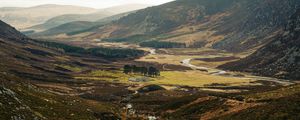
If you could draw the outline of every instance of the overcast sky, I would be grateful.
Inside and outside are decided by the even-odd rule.
[[[73,5],[90,7],[97,8],[103,8],[120,5],[127,4],[142,4],[157,5],[172,1],[174,0],[0,0],[0,7],[27,7],[45,4],[52,4],[69,5]]]

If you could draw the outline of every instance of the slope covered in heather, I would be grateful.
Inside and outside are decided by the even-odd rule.
[[[228,0],[178,0],[163,5],[152,7],[133,13],[109,25],[102,27],[85,37],[86,38],[129,38],[136,35],[147,36],[147,39],[139,40],[142,41],[152,40],[167,41],[185,43],[189,47],[210,47],[235,52],[245,51],[255,49],[264,45],[270,41],[272,37],[276,36],[284,27],[290,17],[296,10],[300,4],[298,0]]]
[[[300,79],[300,9],[292,15],[284,31],[265,46],[260,49],[253,54],[244,59],[240,61],[235,62],[223,65],[221,67],[226,69],[243,71],[252,72],[263,75],[269,76],[273,76],[281,78],[293,79],[298,80]]]
[[[80,83],[72,78],[70,75],[71,71],[58,66],[59,65],[67,65],[76,66],[81,65],[75,57],[72,57],[56,49],[44,46],[22,34],[14,28],[5,23],[0,21],[0,94],[0,119],[6,120],[7,119],[93,119],[113,119],[111,118],[106,118],[100,115],[96,116],[93,114],[105,112],[110,112],[113,107],[107,104],[99,104],[95,105],[85,100],[78,97],[66,96],[55,94],[48,89],[38,87],[33,83],[41,83],[45,82],[54,83]],[[68,59],[70,57],[73,59]]]

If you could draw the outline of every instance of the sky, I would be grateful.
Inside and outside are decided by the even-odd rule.
[[[50,4],[69,5],[73,5],[89,7],[96,8],[104,8],[121,5],[128,4],[138,4],[157,5],[172,1],[174,0],[0,0],[0,7],[27,7],[45,4]]]

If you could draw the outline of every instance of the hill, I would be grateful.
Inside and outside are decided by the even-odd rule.
[[[111,109],[115,108],[108,103],[104,104],[100,102],[94,103],[76,96],[67,96],[58,94],[48,89],[37,87],[35,83],[47,83],[47,85],[53,83],[57,84],[61,83],[68,84],[80,84],[81,82],[73,79],[70,74],[75,66],[79,66],[81,65],[78,58],[70,56],[57,49],[45,46],[23,35],[18,31],[4,22],[0,21],[0,83],[0,119],[93,119],[118,119],[113,113],[115,111]],[[68,67],[70,70],[58,66],[66,66],[68,65],[74,67]],[[109,114],[109,117],[104,115]]]
[[[3,38],[10,39],[22,39],[27,38],[27,37],[16,30],[15,28],[11,27],[7,24],[1,21],[0,22],[0,27],[1,25],[0,30],[0,36],[3,40]]]
[[[226,64],[220,67],[225,68],[230,70],[234,70],[252,72],[262,75],[268,76],[272,76],[280,78],[299,80],[300,78],[300,21],[300,8],[294,15],[292,15],[284,31],[265,46],[258,50],[254,53],[246,58],[236,62]]]
[[[162,5],[151,7],[146,9],[140,10],[123,18],[112,24],[98,29],[95,33],[87,36],[84,38],[116,38],[120,39],[125,38],[129,38],[136,35],[143,36],[148,36],[146,40],[142,36],[140,41],[152,40],[165,41],[184,43],[189,47],[210,47],[235,52],[247,51],[248,50],[255,49],[269,42],[271,38],[284,28],[284,25],[288,22],[288,18],[295,12],[300,3],[298,0],[288,0],[284,1],[280,0],[213,0],[209,1],[205,0],[179,0]]]
[[[114,14],[107,11],[101,11],[99,12],[98,12],[90,14],[78,15],[80,14],[67,14],[58,16],[50,19],[45,22],[45,23],[37,25],[27,28],[29,30],[33,30],[37,32],[39,32],[53,28],[58,26],[64,24],[71,22],[78,21],[85,21],[90,22],[98,20],[112,15]]]
[[[35,25],[43,23],[49,19],[54,17],[57,16],[65,14],[86,14],[91,13],[96,11],[96,9],[89,8],[76,6],[62,5],[54,5],[50,4],[48,5],[43,5],[25,8],[1,8],[0,11],[0,19],[14,26],[18,29],[22,29]]]
[[[135,12],[133,11],[129,12],[128,12],[115,15],[103,18],[93,22],[87,21],[76,21],[63,24],[56,27],[51,28],[41,32],[33,33],[28,34],[32,37],[40,37],[44,38],[48,36],[53,37],[66,34],[65,35],[69,36],[77,34],[88,31],[91,31],[97,29],[97,28],[102,26],[111,22],[119,19],[129,14]],[[44,25],[48,26],[46,22],[45,24],[43,24],[39,27],[44,26],[44,27],[41,28],[47,28]],[[96,18],[100,18],[102,17],[98,17]],[[48,25],[51,26],[53,25]],[[34,27],[33,29],[35,29]]]
[[[93,22],[101,19],[104,18],[116,15],[123,13],[125,13],[136,10],[145,8],[150,5],[132,4],[127,4],[129,5],[124,5],[107,8],[98,10],[96,12],[89,14],[83,14],[85,15],[79,14],[66,14],[58,16],[57,16],[46,21],[45,23],[34,26],[28,28],[26,29],[32,30],[39,31],[37,32],[42,31],[50,29],[66,23],[77,21],[86,21]]]

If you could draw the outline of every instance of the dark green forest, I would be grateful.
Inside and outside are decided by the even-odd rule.
[[[141,56],[145,54],[145,52],[141,50],[120,48],[107,48],[103,47],[87,48],[78,47],[60,43],[53,42],[39,41],[35,41],[38,43],[46,47],[54,48],[60,50],[61,50],[66,53],[73,54],[80,54],[91,55],[99,57],[112,58],[131,58]]]
[[[147,41],[149,42],[144,42],[140,43],[140,46],[145,47],[160,48],[184,48],[187,46],[183,43],[168,42],[158,41]]]
[[[124,65],[123,69],[123,73],[128,74],[133,74],[131,73],[137,74],[141,74],[145,76],[155,77],[160,76],[160,70],[154,67],[148,67],[150,68],[144,67],[139,67],[135,65]]]

